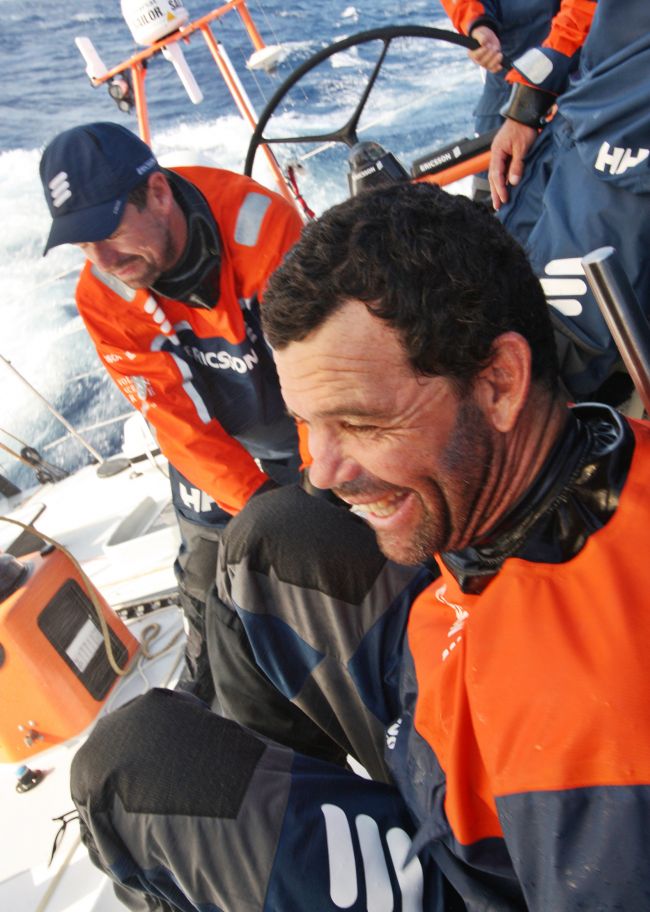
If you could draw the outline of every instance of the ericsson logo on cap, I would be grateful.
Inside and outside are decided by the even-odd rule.
[[[136,168],[136,173],[141,176],[149,171],[156,166],[157,163],[155,157],[152,156],[148,159],[142,164]]]
[[[57,209],[72,196],[67,172],[61,171],[48,184],[51,193],[53,206]]]

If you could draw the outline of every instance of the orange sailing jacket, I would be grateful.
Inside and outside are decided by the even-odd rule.
[[[259,318],[259,302],[271,274],[298,237],[303,223],[294,208],[279,196],[246,177],[220,169],[193,167],[172,170],[200,190],[210,207],[220,232],[221,254],[219,301],[213,309],[196,308],[152,293],[149,289],[133,291],[87,262],[79,280],[76,296],[78,308],[102,361],[126,398],[144,414],[156,432],[161,451],[186,478],[209,495],[225,511],[234,515],[267,479],[254,459],[284,459],[296,452],[296,425],[287,417],[270,351],[263,338]]]
[[[508,81],[525,83],[558,94],[563,90],[571,60],[580,49],[589,31],[598,0],[518,0],[508,0],[498,3],[493,0],[441,0],[442,5],[457,31],[468,36],[474,27],[482,24],[491,28],[504,39],[509,35],[511,46],[504,46],[508,54],[518,56],[535,45],[535,41],[525,40],[526,29],[535,36],[539,20],[547,19],[549,23],[546,36],[541,45],[547,59],[543,69],[548,71],[541,81],[537,79],[533,82],[516,69],[517,61],[507,77]]]
[[[527,504],[496,543],[439,558],[441,574],[413,603],[408,623],[407,691],[413,695],[406,703],[392,765],[400,787],[420,822],[419,844],[428,846],[470,910],[549,912],[650,908],[647,883],[650,866],[650,686],[648,675],[650,640],[650,483],[650,425],[637,423],[630,426],[603,407],[576,408],[582,425],[567,448],[569,462],[557,456],[540,498]]]

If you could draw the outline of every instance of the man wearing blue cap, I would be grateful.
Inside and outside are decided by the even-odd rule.
[[[169,463],[172,492],[183,541],[175,567],[190,628],[188,664],[201,696],[210,700],[213,692],[203,640],[205,590],[213,583],[219,535],[225,524],[258,491],[298,479],[298,440],[294,422],[286,415],[271,354],[260,327],[259,306],[268,278],[301,233],[302,221],[291,203],[246,177],[220,169],[198,167],[163,170],[148,146],[128,129],[113,123],[92,123],[73,128],[56,136],[43,153],[39,171],[53,222],[44,252],[64,243],[80,246],[87,258],[76,291],[77,306],[103,363],[127,399],[147,418]]]

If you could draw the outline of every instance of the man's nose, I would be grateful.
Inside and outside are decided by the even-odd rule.
[[[119,256],[106,241],[101,241],[97,242],[85,244],[83,249],[86,256],[96,265],[101,269],[108,270],[117,262]]]
[[[335,488],[344,482],[353,480],[357,476],[359,468],[356,462],[348,455],[344,451],[341,440],[334,434],[311,427],[309,431],[308,442],[309,451],[312,458],[312,463],[309,468],[309,479],[316,487],[324,489]]]

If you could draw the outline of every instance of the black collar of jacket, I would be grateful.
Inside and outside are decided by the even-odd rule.
[[[561,563],[568,561],[580,552],[591,534],[603,527],[615,512],[630,466],[634,445],[634,436],[628,424],[618,412],[608,406],[597,404],[586,404],[573,407],[563,433],[553,448],[535,482],[489,537],[475,546],[443,553],[441,558],[465,592],[481,592],[508,557],[515,557],[534,562]]]
[[[188,231],[187,243],[179,261],[173,269],[161,275],[152,289],[156,293],[173,300],[177,300],[192,307],[213,308],[219,303],[220,284],[221,244],[218,227],[207,202],[199,190],[191,183],[174,172],[164,169],[164,173],[170,184],[176,201],[185,215]]]

